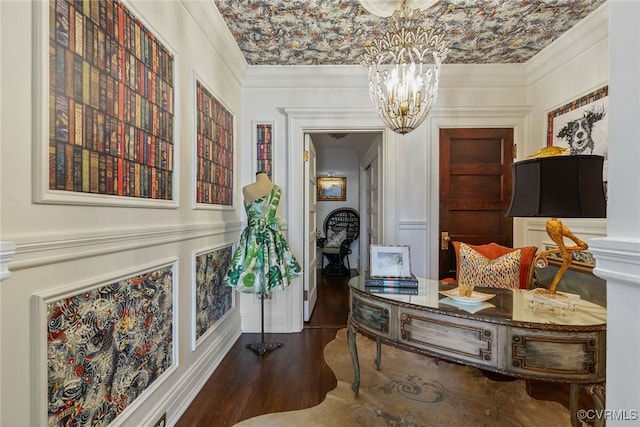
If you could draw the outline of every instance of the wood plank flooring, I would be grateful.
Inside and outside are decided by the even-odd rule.
[[[260,341],[260,334],[243,334],[234,345],[177,423],[176,427],[208,427],[231,426],[238,422],[261,414],[309,408],[322,402],[328,392],[336,387],[336,378],[323,359],[323,348],[334,339],[338,330],[346,326],[348,315],[348,277],[329,277],[318,274],[318,302],[310,320],[306,323],[302,332],[287,334],[265,334],[265,341],[283,342],[283,347],[270,351],[258,362],[255,352],[245,348],[245,344]],[[530,383],[529,391],[533,397],[544,400],[554,400],[568,408],[569,387],[562,384],[535,382]],[[589,409],[593,407],[588,396],[581,396],[580,407]]]

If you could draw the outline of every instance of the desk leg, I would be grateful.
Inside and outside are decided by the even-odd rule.
[[[605,406],[605,384],[590,384],[586,385],[574,384],[570,384],[570,409],[571,423],[572,427],[577,427],[580,425],[580,421],[577,416],[578,408],[578,402],[581,388],[585,388],[591,396],[594,402],[595,414],[603,414]],[[594,419],[594,427],[603,427],[605,424],[605,417],[600,416]]]
[[[354,381],[351,388],[357,397],[359,395],[360,379],[359,359],[358,358],[356,343],[356,328],[351,323],[348,328],[347,340],[350,353],[352,360],[354,371]]]
[[[577,417],[578,403],[580,392],[580,384],[571,383],[570,386],[570,418],[572,427],[579,427],[580,422]]]
[[[381,362],[381,340],[378,338],[376,338],[376,357],[375,362],[377,371],[378,370],[380,370]]]

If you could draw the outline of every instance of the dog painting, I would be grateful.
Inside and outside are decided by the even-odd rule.
[[[605,158],[603,174],[603,179],[607,181],[608,135],[608,92],[606,87],[578,99],[549,113],[548,146],[557,146],[569,149],[569,155],[600,155]]]
[[[589,154],[594,154],[595,143],[593,137],[593,130],[596,123],[603,119],[606,114],[605,108],[593,108],[584,112],[582,116],[565,124],[563,128],[558,132],[557,137],[566,141],[569,146],[570,151],[570,155]]]

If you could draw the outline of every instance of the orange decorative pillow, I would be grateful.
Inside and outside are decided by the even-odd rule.
[[[537,246],[529,246],[518,248],[511,248],[502,246],[495,243],[491,243],[484,245],[476,245],[464,244],[490,260],[498,258],[508,253],[518,250],[520,251],[519,287],[523,289],[528,289],[533,272],[533,259],[537,250]],[[460,273],[460,248],[461,242],[454,241],[452,242],[456,254],[458,277]],[[489,283],[483,286],[491,286]]]
[[[494,259],[490,259],[481,254],[462,242],[459,250],[458,283],[470,285],[475,287],[480,286],[515,289],[519,288],[519,280],[521,253],[520,248]]]

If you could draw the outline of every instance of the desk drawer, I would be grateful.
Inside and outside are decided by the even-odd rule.
[[[351,308],[350,312],[351,322],[358,327],[370,332],[377,336],[384,338],[389,338],[392,331],[390,323],[391,316],[390,314],[392,306],[391,305],[371,298],[363,297],[355,293],[351,293]]]
[[[471,362],[475,365],[481,365],[489,367],[498,367],[498,325],[421,311],[400,308],[399,312],[400,334],[399,341],[403,344],[422,349],[434,354],[462,361]]]
[[[588,380],[593,381],[603,380],[605,376],[605,351],[606,335],[604,331],[586,332],[543,331],[515,328],[509,331],[508,342],[509,349],[507,370],[514,373],[524,376],[580,381]]]

